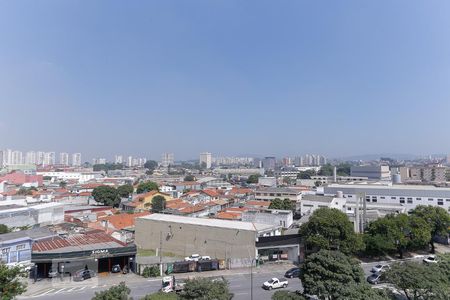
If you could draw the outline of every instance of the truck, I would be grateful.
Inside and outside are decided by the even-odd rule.
[[[288,281],[286,280],[280,280],[277,278],[273,278],[269,280],[265,282],[264,282],[262,287],[267,290],[277,289],[280,288],[286,288],[288,285]]]
[[[175,279],[175,276],[165,276],[164,278],[163,276],[162,283],[161,292],[166,293],[172,293],[170,292],[180,293],[184,288],[185,283],[177,283]]]

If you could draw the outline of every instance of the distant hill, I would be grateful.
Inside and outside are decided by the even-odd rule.
[[[381,153],[379,154],[368,154],[349,156],[335,158],[337,159],[347,161],[356,161],[360,160],[364,161],[377,160],[381,158],[381,157],[385,157],[394,159],[399,160],[412,160],[417,159],[424,156],[422,156],[411,154],[387,153]]]

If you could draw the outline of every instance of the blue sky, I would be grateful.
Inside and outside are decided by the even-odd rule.
[[[178,159],[196,158],[201,151],[232,155],[251,153],[265,155],[292,155],[311,152],[334,156],[387,152],[424,154],[450,152],[449,126],[450,104],[450,1],[186,1],[0,1],[0,148],[34,149],[81,152],[87,157],[113,155],[117,153],[143,155],[157,159],[163,151],[173,152]]]

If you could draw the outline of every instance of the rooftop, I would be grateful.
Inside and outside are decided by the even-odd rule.
[[[156,221],[174,223],[181,223],[195,225],[221,228],[241,230],[253,231],[255,232],[267,230],[274,228],[274,226],[265,224],[254,223],[248,222],[234,221],[214,219],[198,218],[189,217],[174,215],[157,214],[153,214],[149,216],[140,217],[139,219],[151,220]]]

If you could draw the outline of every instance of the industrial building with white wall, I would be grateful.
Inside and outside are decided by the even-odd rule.
[[[343,196],[351,199],[356,198],[358,194],[364,194],[367,203],[373,203],[393,205],[405,205],[407,212],[419,205],[427,205],[438,206],[450,211],[450,188],[438,187],[427,185],[401,185],[386,183],[356,183],[354,184],[331,184],[324,187],[324,195],[329,195],[333,196],[338,194],[338,192],[342,192]]]

